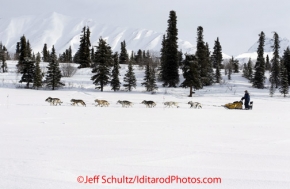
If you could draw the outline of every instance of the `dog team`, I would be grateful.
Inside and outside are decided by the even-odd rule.
[[[61,105],[63,102],[58,98],[54,98],[48,97],[45,101],[50,103],[50,105],[57,106],[57,105]],[[123,108],[133,107],[134,104],[132,102],[124,100],[124,101],[119,100],[118,99],[117,104],[121,104]],[[111,104],[108,102],[109,101],[96,99],[95,102],[96,103],[95,106],[106,107],[107,107]],[[165,108],[169,108],[174,107],[179,108],[178,102],[169,101],[163,103]],[[154,108],[156,105],[157,104],[153,101],[148,101],[144,100],[140,103],[143,104],[148,108]],[[73,106],[77,105],[78,106],[79,104],[83,106],[86,106],[85,102],[83,100],[77,99],[71,99],[71,102]],[[186,103],[190,105],[190,108],[201,109],[202,107],[201,103],[189,101],[190,102]]]

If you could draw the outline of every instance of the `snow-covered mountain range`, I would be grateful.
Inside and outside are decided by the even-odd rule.
[[[41,52],[45,43],[46,43],[50,49],[52,45],[55,45],[56,51],[61,53],[71,46],[74,54],[79,46],[80,36],[83,26],[89,26],[91,33],[91,45],[97,45],[100,37],[107,40],[108,44],[111,46],[113,51],[120,51],[120,43],[125,40],[126,42],[128,52],[135,51],[135,52],[140,49],[145,50],[160,51],[163,34],[147,29],[138,29],[100,24],[91,19],[77,18],[67,16],[53,12],[54,13],[44,14],[36,16],[25,16],[7,19],[0,19],[0,40],[7,48],[9,52],[15,52],[17,42],[20,41],[20,38],[23,34],[28,39],[34,52]],[[195,47],[190,42],[179,39],[178,44],[180,49],[185,53],[191,53],[195,52]]]

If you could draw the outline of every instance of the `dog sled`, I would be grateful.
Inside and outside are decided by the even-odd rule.
[[[251,110],[253,107],[253,102],[252,100],[249,104],[249,109],[243,109],[243,102],[241,101],[236,101],[232,103],[228,103],[224,105],[221,106],[227,109],[231,109],[246,110]]]

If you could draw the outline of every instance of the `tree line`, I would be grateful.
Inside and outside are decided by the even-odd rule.
[[[172,10],[169,14],[168,25],[166,32],[163,36],[160,53],[157,57],[151,57],[149,51],[142,51],[140,48],[136,53],[132,51],[130,57],[126,49],[126,42],[122,40],[120,52],[113,53],[110,46],[104,39],[100,38],[97,46],[92,46],[90,40],[90,31],[89,27],[84,27],[81,32],[80,43],[79,48],[73,57],[71,47],[57,57],[54,47],[49,51],[46,44],[44,44],[42,55],[42,61],[49,62],[48,71],[49,75],[42,81],[43,73],[37,76],[46,86],[50,86],[53,90],[64,85],[60,81],[62,75],[59,69],[59,63],[64,62],[68,63],[73,62],[77,63],[79,69],[86,68],[91,68],[93,75],[91,78],[97,89],[103,90],[104,86],[110,85],[112,90],[116,91],[120,90],[121,83],[119,80],[119,74],[120,64],[127,64],[128,68],[125,76],[123,85],[128,92],[136,87],[136,80],[133,65],[137,64],[145,67],[145,73],[143,85],[147,91],[153,91],[157,90],[156,79],[160,81],[164,87],[178,87],[189,88],[189,96],[192,96],[195,91],[222,81],[221,69],[225,69],[225,73],[231,80],[231,73],[239,73],[239,61],[233,58],[223,63],[222,47],[218,37],[214,43],[213,52],[210,52],[208,43],[204,42],[203,27],[199,26],[197,29],[197,37],[196,52],[193,54],[183,54],[181,50],[178,50],[178,40],[177,17],[176,12]],[[253,87],[260,89],[265,88],[265,70],[271,71],[270,81],[271,83],[270,94],[272,97],[277,87],[284,96],[288,93],[288,89],[290,81],[290,51],[287,47],[282,58],[279,55],[279,36],[275,31],[274,36],[273,57],[270,61],[268,56],[264,59],[264,51],[265,35],[262,31],[259,37],[259,45],[257,51],[258,57],[254,66],[250,58],[248,63],[243,65],[243,76],[251,81]],[[33,55],[29,41],[23,35],[17,44],[15,57],[18,59],[17,70],[24,75],[20,82],[27,82],[27,87],[29,87],[29,83],[40,83],[34,79],[38,73],[36,70],[40,54]],[[179,70],[181,70],[184,78],[184,82],[180,83],[180,78]],[[36,84],[37,88],[43,85]]]

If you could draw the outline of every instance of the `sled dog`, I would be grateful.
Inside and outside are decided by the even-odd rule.
[[[103,107],[104,106],[108,107],[109,106],[109,102],[105,100],[100,100],[96,99],[95,102],[97,107],[98,106]]]
[[[153,101],[148,101],[144,100],[140,103],[146,105],[147,108],[151,108],[156,106],[156,103]]]
[[[70,104],[74,106],[79,104],[79,103],[84,106],[86,106],[85,102],[83,100],[77,99],[71,99],[72,104]]]
[[[179,107],[177,102],[170,101],[168,102],[164,102],[165,107],[169,107],[169,108],[173,106],[176,106],[178,109]]]
[[[124,101],[119,100],[118,99],[117,104],[121,104],[123,108],[124,107],[132,107],[133,105],[133,103],[129,101],[124,100]]]
[[[195,102],[189,101],[188,104],[190,104],[190,108],[196,108],[194,109],[199,108],[197,109],[202,108],[202,106],[199,102]]]
[[[59,98],[54,98],[48,97],[45,101],[50,103],[50,105],[53,105],[57,106],[57,104],[61,105],[62,102],[61,101]]]

